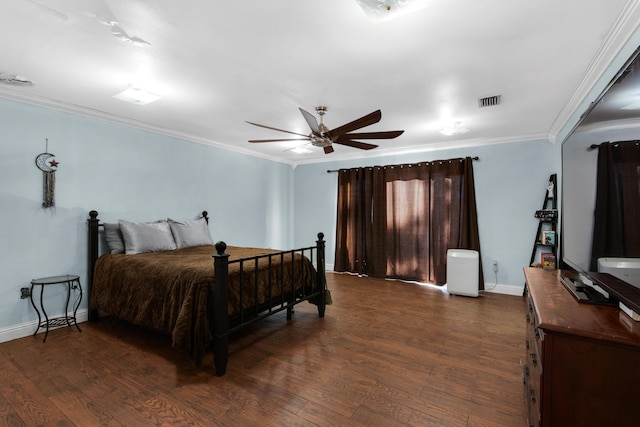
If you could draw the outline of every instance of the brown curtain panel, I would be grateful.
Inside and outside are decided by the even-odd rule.
[[[420,281],[442,285],[446,283],[446,253],[449,248],[473,249],[480,251],[472,160],[468,157],[461,159],[367,168],[343,169],[339,171],[336,246],[334,270],[368,275],[378,277]],[[480,266],[480,286],[483,290],[482,270]]]
[[[336,252],[334,270],[351,272],[361,274],[369,274],[368,267],[368,254],[372,245],[371,241],[373,234],[371,230],[372,224],[366,213],[371,210],[372,184],[372,168],[366,168],[340,169],[338,179],[338,196],[337,209],[338,215],[336,233],[336,246],[343,249]]]
[[[640,257],[640,222],[638,218],[640,211],[640,141],[622,141],[613,143],[603,143],[599,145],[598,153],[595,214],[591,258],[591,271],[597,271],[597,259],[603,257]]]

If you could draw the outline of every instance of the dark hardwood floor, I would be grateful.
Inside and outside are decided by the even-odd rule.
[[[74,327],[53,330],[43,345],[41,334],[0,344],[0,425],[25,426],[142,426],[146,425],[317,426],[525,426],[526,420],[522,379],[522,360],[525,354],[525,298],[484,292],[479,298],[450,296],[438,290],[412,284],[328,273],[328,283],[334,299],[323,320],[318,318],[316,307],[306,303],[297,307],[292,321],[287,323],[284,313],[268,319],[232,341],[227,375],[216,378],[212,365],[213,357],[210,353],[199,370],[171,347],[170,338],[118,321],[106,320],[82,324],[81,334]]]

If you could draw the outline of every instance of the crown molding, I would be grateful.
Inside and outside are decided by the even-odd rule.
[[[548,135],[549,141],[555,143],[561,133],[570,124],[572,128],[576,123],[569,123],[573,118],[577,124],[579,117],[575,117],[577,111],[580,114],[584,112],[577,110],[587,101],[587,96],[598,86],[602,90],[618,70],[611,68],[617,58],[640,27],[640,0],[629,0],[625,7],[602,43],[570,98],[553,122]],[[607,79],[603,82],[599,81],[603,78]]]

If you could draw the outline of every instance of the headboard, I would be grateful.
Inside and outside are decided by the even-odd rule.
[[[100,254],[99,251],[99,233],[100,227],[104,227],[104,223],[102,223],[98,217],[99,213],[95,210],[91,210],[89,213],[88,226],[88,248],[87,289],[88,301],[90,301],[91,291],[93,280],[95,263]],[[98,312],[90,307],[90,302],[89,305],[89,320],[97,320],[98,316]],[[201,217],[205,219],[208,225],[209,222],[208,211],[202,211]]]

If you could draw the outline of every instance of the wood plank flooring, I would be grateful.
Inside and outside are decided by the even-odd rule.
[[[183,355],[173,350],[168,337],[112,319],[82,324],[81,334],[74,327],[52,330],[45,344],[41,334],[0,344],[0,425],[23,426],[144,426],[148,425],[263,426],[525,426],[526,418],[521,377],[525,337],[525,300],[521,297],[484,293],[478,298],[450,296],[440,290],[414,284],[327,273],[334,304],[327,307],[325,319],[318,319],[316,307],[306,303],[296,307],[293,320],[287,323],[284,313],[263,321],[231,342],[230,360],[226,376],[215,377],[212,354],[206,356],[202,370],[194,367]]]

